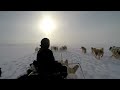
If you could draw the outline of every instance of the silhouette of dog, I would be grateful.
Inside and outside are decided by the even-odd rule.
[[[58,51],[58,47],[56,46],[51,46],[51,50],[53,50]]]
[[[96,48],[91,47],[91,53],[94,54],[94,49]]]
[[[86,53],[87,52],[85,47],[81,47],[83,53]]]
[[[62,51],[63,51],[67,50],[67,46],[63,45],[65,46],[61,46],[59,50]]]
[[[69,74],[75,74],[79,67],[79,65],[75,65],[72,69],[69,65],[68,60],[65,60],[64,63],[62,59],[61,61],[62,63],[61,64],[66,66],[67,68],[68,75]]]
[[[95,56],[95,58],[99,59],[103,57],[104,52],[104,48],[99,49],[91,47],[91,50],[92,52]]]
[[[79,65],[76,65],[72,68],[68,67],[68,74],[75,74],[77,70],[79,67]]]
[[[110,47],[109,49],[112,53],[112,54],[111,58],[113,55],[116,59],[120,57],[120,47],[112,46],[114,47]]]

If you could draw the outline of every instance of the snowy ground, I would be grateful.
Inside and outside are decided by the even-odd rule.
[[[62,60],[60,59],[66,60],[66,58],[69,62],[70,63],[80,63],[81,67],[81,68],[78,69],[75,75],[69,75],[68,78],[77,79],[112,79],[120,79],[120,60],[113,58],[109,57],[111,56],[111,52],[107,49],[110,47],[105,48],[105,53],[102,59],[98,60],[91,54],[90,47],[87,48],[87,53],[85,54],[83,54],[79,48],[68,48],[68,50],[63,52],[61,51],[53,52],[56,60]],[[2,75],[1,79],[15,79],[19,76],[24,74],[28,68],[30,63],[32,63],[32,61],[36,59],[36,53],[34,53],[35,46],[25,46],[27,47],[19,46],[0,46],[0,66],[2,69]],[[62,53],[62,57],[61,55]],[[81,69],[82,67],[82,71]]]

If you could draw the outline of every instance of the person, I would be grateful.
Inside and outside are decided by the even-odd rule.
[[[62,65],[63,64],[59,63],[56,61],[55,60],[53,53],[49,48],[50,44],[50,42],[48,38],[43,38],[41,41],[41,45],[40,45],[41,47],[37,53],[37,56],[36,61],[35,59],[31,65],[30,63],[30,66],[34,66],[34,68],[37,73],[37,75],[30,75],[31,72],[34,72],[30,69],[27,70],[27,74],[26,74],[22,76],[18,77],[18,79],[42,79],[46,80],[47,78],[47,80],[56,79],[64,79],[66,78],[68,74],[67,73],[67,67]]]
[[[32,63],[38,68],[38,72],[40,73],[40,77],[43,79],[61,79],[66,77],[67,75],[67,67],[63,66],[62,65],[62,64],[57,62],[56,60],[55,62],[55,59],[53,55],[53,53],[49,48],[50,44],[50,40],[47,38],[43,38],[41,41],[41,46],[40,44],[41,47],[38,52],[37,55],[36,61],[37,59],[37,61]]]

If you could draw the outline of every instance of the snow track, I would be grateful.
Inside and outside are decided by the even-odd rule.
[[[111,54],[107,49],[105,52],[104,56],[99,60],[98,60],[92,55],[90,50],[85,54],[84,54],[78,49],[69,49],[66,51],[53,51],[53,55],[54,54],[56,60],[58,61],[62,59],[62,60],[66,60],[67,59],[69,63],[80,63],[81,67],[79,67],[79,68],[75,74],[76,75],[68,75],[68,79],[99,79],[119,79],[120,77],[120,60],[115,59],[113,56],[113,58],[109,57],[111,56]],[[32,63],[36,58],[36,53],[32,53],[25,56],[15,59],[16,58],[7,61],[7,60],[3,62],[4,61],[1,61],[0,66],[2,69],[2,77],[0,77],[2,79],[15,79],[19,76],[25,74],[27,69],[28,69],[30,63]],[[82,67],[82,71],[81,69]]]

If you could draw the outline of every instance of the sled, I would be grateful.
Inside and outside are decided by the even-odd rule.
[[[41,79],[39,77],[39,73],[37,72],[37,68],[32,64],[34,63],[30,64],[30,66],[28,70],[27,69],[27,74],[23,75],[17,78],[20,79]],[[79,67],[79,63],[68,63],[68,60],[63,61],[62,59],[61,61],[57,61],[62,64],[62,65],[67,67],[67,71],[68,75],[67,76],[71,74],[75,74]],[[56,76],[60,74],[61,73],[53,73],[53,77],[55,75]],[[67,77],[63,77],[63,79],[67,79]],[[73,67],[71,67],[72,64]],[[61,77],[62,79],[62,76]]]

